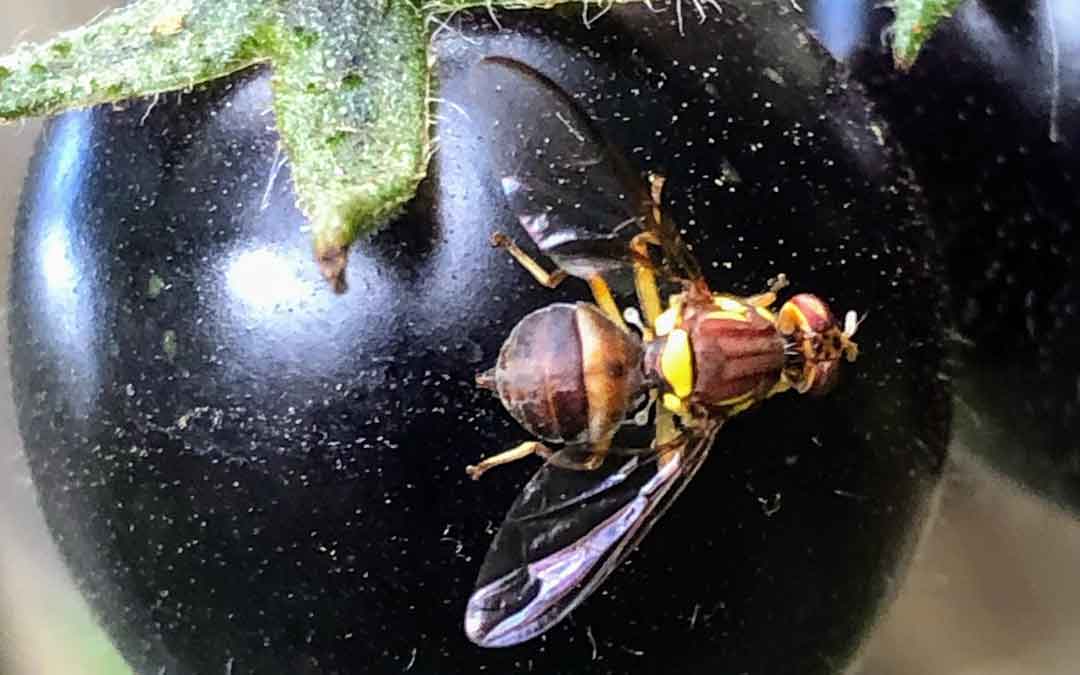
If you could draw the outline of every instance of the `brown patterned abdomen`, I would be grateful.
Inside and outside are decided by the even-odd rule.
[[[582,376],[582,356],[574,304],[556,303],[533,312],[525,317],[516,325],[500,351],[495,373],[496,389],[504,405],[514,418],[536,436],[555,442],[574,442],[582,438],[588,427],[588,411]]]
[[[514,418],[534,435],[549,441],[563,443],[583,443],[606,438],[623,419],[630,402],[641,385],[641,341],[617,325],[595,306],[587,303],[568,304],[556,303],[529,314],[518,323],[502,347],[494,373],[495,387],[504,405]]]

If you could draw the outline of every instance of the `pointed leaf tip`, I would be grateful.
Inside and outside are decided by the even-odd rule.
[[[343,289],[347,250],[357,238],[387,223],[413,196],[424,173],[429,152],[427,92],[428,84],[427,33],[423,16],[405,1],[383,5],[380,0],[341,0],[331,11],[323,3],[300,0],[287,6],[282,18],[280,48],[274,56],[274,106],[278,128],[289,158],[299,204],[312,223],[318,263],[325,277],[338,289]]]
[[[348,258],[348,248],[335,246],[316,250],[315,256],[316,262],[322,275],[331,286],[334,292],[338,294],[344,293],[347,289],[346,271]]]

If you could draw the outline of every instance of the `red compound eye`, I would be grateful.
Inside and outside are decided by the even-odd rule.
[[[822,333],[832,327],[836,326],[835,318],[826,304],[818,296],[807,293],[801,293],[794,296],[785,303],[781,309],[779,317],[778,327],[781,332],[787,335],[791,335],[797,331],[804,333]]]
[[[788,302],[798,309],[805,319],[806,323],[805,328],[817,333],[821,333],[836,324],[833,314],[825,303],[815,295],[807,293],[803,293],[794,296]]]

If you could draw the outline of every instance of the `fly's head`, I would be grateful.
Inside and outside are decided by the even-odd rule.
[[[788,369],[796,389],[802,393],[824,394],[835,385],[841,359],[854,362],[858,355],[858,346],[852,339],[862,321],[853,310],[846,313],[843,324],[837,320],[825,302],[813,294],[803,293],[794,296],[782,306],[777,318],[777,329],[786,339],[789,358],[793,365]]]

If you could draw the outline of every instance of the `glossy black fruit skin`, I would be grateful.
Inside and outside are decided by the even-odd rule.
[[[847,55],[853,76],[865,84],[905,150],[922,183],[946,253],[946,274],[951,290],[950,311],[958,445],[975,452],[1034,491],[1073,510],[1080,510],[1080,223],[1080,35],[1069,2],[987,0],[965,3],[928,43],[909,75],[895,72],[878,37],[890,12],[831,0],[821,0],[810,7],[824,41]]]
[[[858,89],[842,83],[831,60],[808,39],[791,13],[756,5],[678,36],[667,15],[623,7],[587,31],[577,15],[508,14],[499,33],[486,18],[469,18],[439,39],[440,105],[440,151],[420,194],[401,219],[355,249],[349,267],[349,292],[336,297],[318,277],[271,123],[266,72],[254,72],[180,96],[63,116],[49,125],[25,191],[17,238],[10,315],[15,389],[21,428],[39,497],[62,552],[106,627],[139,673],[399,673],[839,672],[892,590],[926,514],[942,463],[948,423],[938,263],[917,190]],[[463,607],[494,529],[535,464],[504,468],[476,483],[466,479],[464,465],[527,438],[490,394],[475,389],[474,373],[490,366],[512,325],[537,306],[587,297],[584,284],[569,282],[555,292],[542,289],[487,241],[496,229],[525,239],[503,204],[482,129],[467,114],[481,92],[465,90],[467,67],[486,53],[523,59],[570,91],[639,168],[666,173],[670,207],[718,289],[755,293],[778,271],[837,306],[871,313],[859,334],[863,354],[833,394],[820,400],[785,395],[729,424],[695,483],[606,587],[544,638],[510,650],[481,650],[465,641]]]

